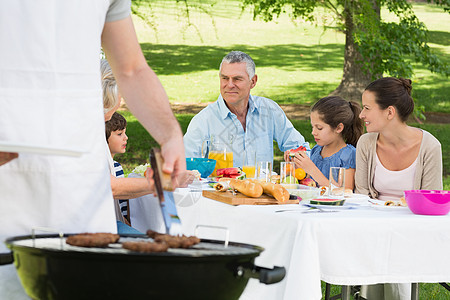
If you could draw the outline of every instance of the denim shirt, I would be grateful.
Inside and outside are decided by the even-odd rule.
[[[242,167],[243,151],[256,151],[256,161],[273,161],[273,140],[277,142],[279,148],[282,152],[303,146],[310,150],[309,143],[305,142],[304,138],[293,126],[279,105],[267,98],[250,95],[248,112],[246,118],[246,130],[244,131],[243,127],[236,115],[229,110],[224,101],[220,94],[217,101],[209,105],[193,117],[184,136],[184,144],[186,157],[201,157],[201,149],[203,141],[212,139],[216,142],[221,142],[229,144],[233,152],[233,162],[235,167]]]
[[[342,148],[336,153],[329,157],[322,158],[321,153],[323,146],[315,145],[311,151],[311,157],[310,157],[312,161],[327,179],[329,179],[330,169],[332,167],[342,167],[346,169],[353,168],[351,169],[356,169],[356,149],[352,144],[347,144],[347,146]]]

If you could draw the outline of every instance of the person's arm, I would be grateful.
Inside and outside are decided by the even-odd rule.
[[[421,182],[421,186],[417,189],[434,190],[443,190],[442,167],[442,154],[441,145],[437,139],[433,138],[426,146],[428,148],[423,157],[423,167]]]
[[[117,178],[111,175],[111,186],[114,199],[128,199],[137,198],[154,192],[153,186],[149,182],[146,178]]]
[[[355,192],[361,194],[370,196],[368,177],[369,168],[369,164],[368,160],[370,148],[368,144],[369,140],[366,135],[362,135],[359,140],[356,149],[356,160],[355,183]]]
[[[189,124],[185,135],[183,139],[185,147],[185,151],[186,157],[202,157],[202,143],[206,140],[207,132],[204,130],[208,127],[202,119],[200,115],[195,115],[191,120]]]
[[[297,131],[289,120],[280,106],[275,103],[272,108],[273,108],[274,127],[274,132],[275,136],[274,138],[277,142],[280,151],[284,152],[285,161],[287,157],[285,152],[288,150],[295,149],[303,145],[307,150],[307,154],[310,155],[310,146],[308,142],[306,142],[304,137]]]
[[[105,23],[102,35],[102,46],[116,78],[122,96],[126,99],[128,107],[144,127],[161,146],[161,152],[164,159],[163,170],[167,173],[172,173],[172,177],[175,182],[179,182],[178,175],[186,171],[186,166],[181,128],[171,110],[167,95],[156,75],[148,65],[139,45],[131,18]]]
[[[346,169],[345,170],[345,187],[346,189],[350,189],[353,191],[355,187],[355,169],[353,168],[348,168]]]

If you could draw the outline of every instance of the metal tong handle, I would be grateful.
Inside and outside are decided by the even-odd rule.
[[[197,225],[195,228],[194,235],[198,237],[198,229],[202,227],[205,228],[209,228],[225,230],[225,236],[224,247],[227,248],[229,244],[229,229],[226,227],[217,226],[209,225]]]
[[[33,247],[35,247],[35,239],[36,235],[35,233],[36,231],[40,231],[54,233],[58,233],[58,234],[60,238],[60,250],[63,250],[64,242],[64,233],[61,231],[55,229],[43,227],[33,227],[31,233],[31,235],[33,243]]]

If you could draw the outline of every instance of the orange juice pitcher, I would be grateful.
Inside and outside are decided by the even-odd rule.
[[[208,158],[216,160],[216,165],[214,170],[212,174],[211,175],[212,177],[217,176],[216,173],[217,169],[233,167],[233,153],[230,146],[225,143],[216,142],[212,142],[211,145],[209,153]]]

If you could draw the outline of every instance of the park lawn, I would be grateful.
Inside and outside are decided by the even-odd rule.
[[[218,72],[219,64],[224,55],[232,50],[241,50],[250,54],[256,62],[258,83],[251,93],[271,98],[280,104],[296,103],[308,105],[332,92],[338,85],[342,77],[343,55],[345,41],[342,32],[334,30],[333,19],[317,12],[317,26],[297,20],[293,22],[288,15],[282,15],[274,21],[253,20],[250,9],[241,10],[240,1],[230,0],[218,2],[204,0],[200,2],[188,1],[192,6],[188,20],[183,9],[184,1],[157,0],[151,2],[153,17],[149,19],[156,24],[155,31],[138,18],[134,17],[135,24],[139,39],[149,64],[157,73],[167,92],[171,103],[187,103],[210,102],[216,100],[218,95]],[[413,82],[413,96],[419,104],[424,106],[427,112],[450,112],[450,101],[446,100],[450,92],[450,86],[446,77],[431,73],[420,65],[415,65],[415,74],[412,78]],[[415,4],[414,9],[419,19],[425,23],[429,30],[429,43],[435,54],[450,64],[450,15],[435,7],[427,4]],[[393,18],[382,12],[389,20]]]

